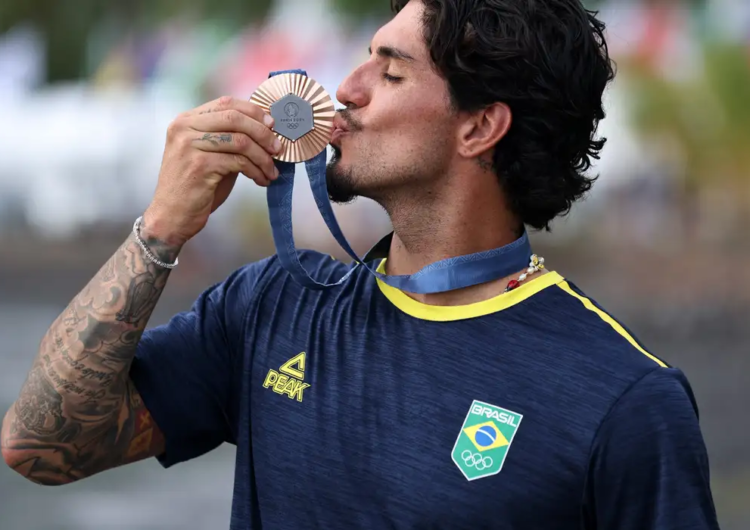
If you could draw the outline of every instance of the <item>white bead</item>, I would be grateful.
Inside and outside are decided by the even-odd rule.
[[[527,273],[530,274],[532,274],[537,271],[536,270],[535,267],[532,266],[527,269]]]
[[[544,262],[545,264],[545,261],[543,257],[541,257],[540,259],[539,257],[539,262],[543,264]]]
[[[520,281],[522,282],[526,280],[527,276],[526,274],[522,274],[519,278],[519,282]]]

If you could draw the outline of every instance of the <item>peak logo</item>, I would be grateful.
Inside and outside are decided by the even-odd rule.
[[[271,369],[268,373],[262,387],[273,390],[276,394],[286,395],[290,399],[295,399],[299,402],[303,401],[304,390],[310,387],[310,384],[304,383],[306,360],[306,353],[302,352],[280,366],[278,371]]]

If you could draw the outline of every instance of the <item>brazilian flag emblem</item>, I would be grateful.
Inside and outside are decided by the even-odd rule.
[[[513,439],[521,423],[523,415],[502,408],[475,400],[471,405],[453,448],[452,457],[453,461],[465,477],[469,481],[497,474],[501,471],[504,462]]]

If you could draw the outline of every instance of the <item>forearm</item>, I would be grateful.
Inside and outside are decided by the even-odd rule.
[[[149,262],[132,234],[54,322],[41,342],[40,349],[17,400],[6,415],[0,436],[3,455],[10,465],[29,479],[46,484],[64,484],[121,464],[116,461],[127,454],[129,444],[137,427],[133,411],[138,397],[129,380],[128,373],[142,334],[168,279],[169,271]],[[162,260],[172,262],[180,249],[150,237],[146,242],[154,254]]]

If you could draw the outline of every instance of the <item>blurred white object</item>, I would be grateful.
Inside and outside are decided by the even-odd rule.
[[[45,64],[44,43],[40,34],[32,27],[28,25],[22,25],[13,28],[4,34],[0,32],[0,101],[6,101],[26,94],[44,82],[44,70]]]
[[[4,124],[12,125],[0,128],[0,195],[20,198],[27,219],[45,235],[63,236],[71,234],[83,225],[134,214],[144,208],[154,189],[160,165],[166,127],[177,114],[192,105],[175,94],[153,97],[145,91],[93,91],[85,83],[57,86],[12,100],[0,99],[0,115]]]

